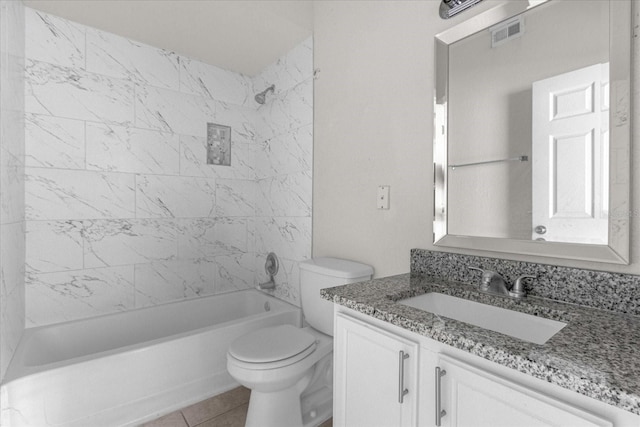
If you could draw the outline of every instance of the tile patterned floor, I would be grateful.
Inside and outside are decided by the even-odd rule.
[[[250,390],[243,387],[239,387],[227,392],[171,413],[157,419],[144,424],[140,427],[244,427],[250,394]],[[332,427],[332,420],[330,419],[318,427]]]

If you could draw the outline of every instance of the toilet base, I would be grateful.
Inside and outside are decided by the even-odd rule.
[[[251,392],[245,427],[316,427],[332,416],[332,351],[318,362],[295,386],[276,392],[261,392],[254,389]]]
[[[331,417],[333,413],[333,353],[331,353],[316,364],[313,377],[309,385],[303,393],[300,399],[301,403],[303,427],[313,427],[317,426]]]
[[[325,386],[317,390],[312,395],[305,396],[301,399],[302,403],[302,427],[316,427],[333,416],[333,401],[332,397],[333,393],[331,388]]]
[[[277,393],[261,393],[252,389],[245,427],[271,427],[302,426],[302,420],[300,402],[300,392],[295,386]]]
[[[316,427],[332,416],[332,390],[326,386],[316,390],[313,394],[305,396],[301,399],[298,391],[290,389],[285,393],[274,395],[274,393],[262,393],[252,390],[245,427]],[[283,412],[280,408],[287,408]]]

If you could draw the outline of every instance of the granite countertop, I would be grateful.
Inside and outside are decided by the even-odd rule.
[[[481,293],[473,286],[430,277],[406,274],[320,290],[323,298],[365,314],[513,369],[640,415],[640,359],[637,352],[640,348],[640,317],[530,296],[522,301]],[[566,326],[542,346],[505,335],[397,303],[396,301],[429,292],[437,292],[543,317],[566,322]]]

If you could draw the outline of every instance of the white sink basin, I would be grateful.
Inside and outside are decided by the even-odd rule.
[[[544,344],[567,324],[566,323],[539,317],[523,313],[433,292],[418,296],[398,301],[399,304],[416,308],[452,319],[467,323],[537,344]]]

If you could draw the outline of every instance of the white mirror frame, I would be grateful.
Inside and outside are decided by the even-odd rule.
[[[630,0],[610,0],[610,106],[610,177],[609,181],[610,193],[608,245],[583,244],[455,235],[447,234],[447,189],[448,169],[447,165],[448,139],[447,119],[448,113],[448,59],[449,45],[468,36],[550,0],[531,0],[527,1],[511,1],[482,13],[435,36],[434,136],[433,141],[434,163],[434,219],[433,224],[434,244],[438,246],[591,261],[618,264],[628,264],[630,251],[630,220],[631,216],[630,195],[631,88],[631,39],[632,17]]]

